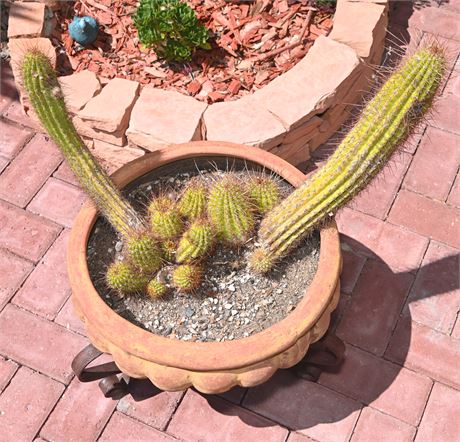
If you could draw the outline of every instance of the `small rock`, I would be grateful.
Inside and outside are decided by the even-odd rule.
[[[224,308],[228,310],[230,310],[233,306],[233,304],[229,303],[228,303],[224,305]]]
[[[115,249],[117,252],[121,252],[121,251],[123,247],[123,243],[121,241],[117,241],[115,245]]]
[[[185,313],[186,317],[191,318],[195,313],[194,309],[193,309],[189,307],[188,306],[185,310]]]

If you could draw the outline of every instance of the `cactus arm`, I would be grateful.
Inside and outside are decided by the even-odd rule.
[[[94,159],[70,120],[56,75],[47,57],[39,51],[31,50],[24,55],[22,66],[22,73],[25,87],[33,107],[43,126],[60,149],[84,190],[93,200],[102,213],[118,232],[124,235],[129,235],[132,231],[143,227],[143,222],[135,210],[122,196],[109,177]]]
[[[266,215],[261,224],[259,232],[259,242],[261,246],[256,255],[259,261],[264,260],[263,266],[256,263],[253,267],[269,268],[266,262],[273,263],[280,258],[301,239],[335,212],[366,186],[381,169],[396,148],[408,135],[414,125],[426,111],[439,85],[445,69],[445,55],[439,47],[434,44],[419,50],[391,75],[374,98],[366,106],[361,117],[322,169]]]

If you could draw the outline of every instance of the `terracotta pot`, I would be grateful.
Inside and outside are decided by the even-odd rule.
[[[158,336],[131,323],[114,312],[101,298],[92,284],[87,265],[87,242],[98,215],[93,205],[88,203],[81,210],[73,226],[68,249],[68,268],[76,310],[85,324],[88,335],[94,346],[111,355],[121,370],[130,376],[138,378],[148,378],[160,389],[174,391],[192,386],[205,393],[217,393],[226,391],[236,385],[248,387],[262,383],[271,377],[278,368],[288,368],[299,362],[306,353],[309,345],[322,337],[328,328],[331,313],[337,305],[340,291],[339,278],[341,267],[341,256],[338,231],[334,223],[322,229],[320,235],[321,239],[319,265],[313,281],[300,303],[286,318],[263,331],[246,338],[223,342],[189,342]],[[168,147],[147,155],[124,166],[112,176],[118,186],[123,187],[154,169],[173,163],[174,170],[179,170],[181,159],[190,164],[197,160],[223,158],[231,162],[237,159],[256,164],[274,172],[296,187],[306,178],[300,171],[275,155],[253,147],[224,143],[203,141]]]

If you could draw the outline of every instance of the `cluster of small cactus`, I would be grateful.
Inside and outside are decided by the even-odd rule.
[[[445,53],[435,42],[421,48],[398,67],[364,109],[361,116],[323,168],[282,201],[277,181],[261,174],[248,177],[246,181],[231,173],[221,176],[210,184],[200,177],[192,179],[179,198],[162,195],[155,197],[148,206],[148,220],[140,216],[116,188],[109,177],[96,162],[77,133],[67,113],[56,76],[47,57],[35,49],[25,54],[22,69],[24,83],[31,102],[44,127],[60,148],[80,182],[102,213],[124,239],[123,258],[109,266],[106,276],[108,286],[122,293],[144,292],[155,299],[165,296],[170,286],[187,293],[199,288],[204,272],[204,261],[217,242],[240,247],[254,237],[258,218],[262,217],[255,247],[250,257],[249,265],[255,272],[266,273],[301,240],[324,223],[355,195],[364,188],[383,167],[397,147],[407,136],[429,107],[445,71],[446,59]]]
[[[150,229],[137,236],[128,238],[122,257],[124,265],[121,267],[125,273],[130,272],[142,276],[136,287],[144,286],[137,291],[146,291],[150,297],[156,299],[165,295],[171,286],[182,292],[190,292],[199,288],[203,275],[203,263],[217,241],[231,246],[243,244],[254,232],[256,217],[262,215],[278,201],[280,192],[277,182],[271,178],[255,175],[245,184],[237,174],[217,175],[210,185],[201,177],[191,178],[177,201],[172,197],[161,194],[153,198],[148,207],[148,216],[150,223]],[[122,293],[133,293],[133,287],[129,281],[123,288],[124,279],[112,277],[113,271],[111,266],[107,274],[107,283],[109,287]],[[164,268],[168,268],[169,282],[160,282],[155,274]]]

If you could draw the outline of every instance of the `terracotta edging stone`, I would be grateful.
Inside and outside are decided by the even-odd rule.
[[[371,86],[371,65],[379,64],[383,53],[388,11],[388,0],[338,0],[332,31],[328,37],[320,36],[303,59],[290,70],[256,92],[232,102],[222,102],[209,105],[177,92],[145,87],[138,98],[139,84],[130,80],[112,79],[100,90],[92,82],[81,82],[73,94],[68,92],[75,125],[82,135],[119,146],[125,146],[128,139],[131,146],[153,151],[166,145],[202,139],[231,141],[260,147],[273,152],[294,164],[307,160],[311,152],[330,137],[348,117],[351,105],[358,103],[363,95]],[[56,59],[50,40],[21,38],[22,31],[15,28],[14,20],[10,17],[11,32],[19,37],[10,39],[9,46],[13,62],[18,59],[32,41],[46,40],[48,44],[40,43]],[[30,116],[34,116],[25,98],[18,70],[12,67],[24,109]],[[19,12],[32,8],[43,9],[43,3],[15,1],[13,5]],[[79,82],[70,76],[60,82]]]
[[[87,334],[94,345],[102,351],[111,354],[119,368],[130,376],[140,378],[147,377],[161,389],[174,391],[193,386],[204,393],[215,393],[227,391],[235,385],[252,386],[262,383],[271,377],[278,368],[288,368],[299,362],[306,353],[309,345],[322,337],[329,326],[331,312],[336,308],[340,293],[341,254],[339,237],[336,225],[332,223],[321,230],[321,239],[319,263],[314,279],[297,307],[284,319],[261,332],[245,338],[222,342],[192,342],[163,337],[140,328],[120,316],[108,306],[94,288],[89,273],[86,253],[88,240],[98,215],[93,204],[87,203],[81,210],[74,223],[69,240],[67,262],[74,303],[76,310],[85,323]],[[217,156],[231,160],[236,158],[255,163],[279,175],[296,188],[305,180],[305,175],[282,159],[261,149],[231,143],[198,141],[164,148],[136,160],[118,170],[113,176],[115,183],[121,187],[157,168],[181,160],[193,160],[202,157],[212,160]]]

